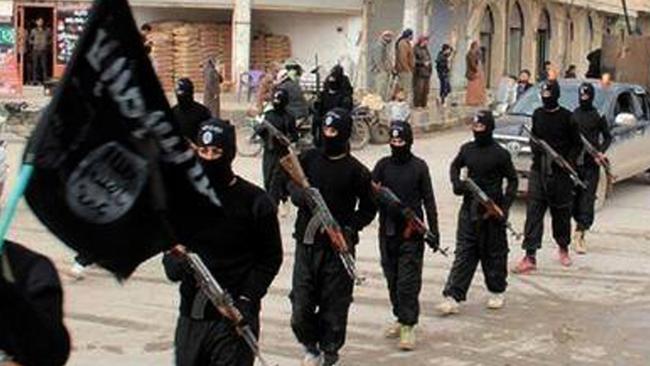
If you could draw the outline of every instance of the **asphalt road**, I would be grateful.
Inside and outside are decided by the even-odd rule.
[[[426,254],[423,291],[421,296],[422,314],[417,331],[418,345],[417,351],[405,353],[397,351],[395,341],[382,339],[382,331],[391,319],[386,287],[379,264],[376,221],[362,233],[362,241],[358,248],[358,266],[368,282],[356,289],[349,322],[347,343],[342,352],[344,364],[357,366],[398,365],[650,365],[650,225],[650,186],[638,179],[622,183],[616,187],[588,238],[589,255],[574,258],[574,267],[565,270],[557,263],[555,247],[547,233],[540,256],[538,274],[522,277],[510,276],[506,308],[496,312],[485,309],[486,292],[480,270],[476,275],[468,299],[458,316],[441,319],[434,310],[452,261],[430,252]],[[69,365],[173,365],[173,338],[178,301],[177,287],[165,280],[159,256],[145,263],[128,282],[120,284],[104,271],[93,267],[85,280],[72,283],[65,274],[74,255],[45,229],[22,204],[9,236],[51,257],[55,262],[65,283],[66,322],[72,335],[74,347]],[[289,328],[290,306],[288,299],[294,244],[290,237],[295,211],[289,217],[281,220],[286,254],[282,269],[265,299],[262,317],[262,348],[269,359],[282,366],[299,366],[301,351]],[[417,140],[413,149],[429,163],[434,180],[444,245],[453,249],[456,217],[460,199],[452,195],[448,177],[448,166],[459,147],[471,135],[466,130],[454,130]],[[261,159],[237,158],[235,171],[256,183],[261,181]],[[355,154],[371,168],[379,157],[388,153],[388,147],[372,146]],[[510,216],[516,227],[522,229],[526,204],[519,202]],[[22,144],[15,141],[10,144],[10,159],[14,176]],[[514,263],[521,254],[520,243],[511,242],[510,262]]]

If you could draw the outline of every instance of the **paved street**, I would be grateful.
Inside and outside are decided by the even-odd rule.
[[[574,258],[576,264],[568,270],[562,269],[555,259],[554,246],[547,235],[539,258],[540,272],[524,277],[510,277],[506,308],[498,312],[487,311],[484,306],[487,295],[480,270],[460,315],[452,318],[439,318],[434,311],[453,258],[446,259],[437,254],[426,253],[423,291],[421,297],[422,315],[418,329],[418,350],[405,354],[396,350],[395,343],[382,337],[382,329],[391,320],[386,287],[379,264],[376,221],[363,232],[358,251],[358,265],[367,282],[356,290],[349,323],[347,344],[342,353],[345,365],[439,365],[444,366],[491,365],[650,365],[650,225],[650,187],[640,179],[619,184],[600,215],[589,241],[589,255]],[[120,284],[104,271],[92,268],[84,281],[72,283],[64,275],[66,320],[75,344],[69,365],[172,365],[173,337],[178,302],[177,287],[165,280],[159,256],[144,264],[128,282]],[[262,348],[269,359],[282,366],[298,366],[301,353],[289,327],[290,305],[287,297],[293,260],[294,243],[290,238],[295,211],[282,221],[285,255],[282,270],[265,299],[262,320]],[[452,194],[448,176],[448,167],[461,142],[469,138],[469,132],[458,129],[417,140],[414,149],[430,163],[434,180],[444,245],[453,248],[456,216],[460,200]],[[62,273],[70,266],[73,254],[44,229],[23,204],[9,236],[50,256]],[[260,182],[261,159],[237,158],[235,171],[256,182]],[[357,154],[369,167],[389,149],[382,146],[372,146]],[[525,206],[519,201],[510,217],[517,228],[523,228]],[[15,141],[10,144],[12,163],[17,163],[23,145]],[[520,256],[519,243],[511,242],[511,264]],[[17,165],[12,164],[13,176]]]

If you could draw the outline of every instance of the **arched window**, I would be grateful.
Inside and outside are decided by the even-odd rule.
[[[491,85],[491,74],[490,72],[491,68],[492,48],[494,29],[494,17],[491,8],[487,6],[481,22],[480,35],[480,39],[482,59],[481,59],[486,79],[486,83],[488,87]]]
[[[552,32],[550,15],[547,9],[543,9],[540,16],[537,32],[537,68],[538,76],[540,76],[545,69],[544,63],[549,60],[550,52],[550,41]]]
[[[523,36],[525,27],[524,22],[523,12],[518,1],[511,7],[508,19],[508,26],[509,32],[508,37],[508,73],[511,75],[517,75],[521,69],[522,51]]]

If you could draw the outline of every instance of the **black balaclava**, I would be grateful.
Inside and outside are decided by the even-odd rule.
[[[236,154],[236,140],[234,127],[227,122],[217,118],[213,118],[204,122],[200,125],[197,140],[198,147],[220,147],[223,151],[222,156],[215,160],[206,160],[199,158],[211,183],[218,188],[222,188],[226,187],[232,182],[234,175],[232,168],[232,163]]]
[[[409,161],[412,156],[411,152],[411,148],[413,141],[413,135],[411,127],[407,122],[403,121],[393,121],[390,126],[390,138],[400,138],[407,143],[403,146],[396,146],[390,145],[392,154],[391,157],[395,162],[400,163],[405,163]]]
[[[348,146],[349,139],[351,135],[352,121],[350,114],[345,108],[335,108],[326,113],[325,118],[324,117],[321,133],[323,148],[324,153],[329,157],[337,157],[347,152],[349,148]],[[337,137],[329,137],[325,136],[324,132],[327,127],[332,127],[338,131]]]
[[[193,102],[194,98],[194,86],[192,82],[189,78],[182,78],[177,81],[175,93],[178,104],[182,107],[187,107]]]
[[[540,89],[542,101],[545,109],[551,111],[556,109],[559,107],[560,89],[559,84],[555,81],[549,80],[543,82]]]
[[[281,112],[285,111],[285,109],[289,102],[289,98],[288,93],[283,89],[281,89],[274,92],[273,97],[272,104],[274,109],[277,111]]]
[[[582,109],[593,109],[593,101],[595,97],[595,90],[592,84],[586,82],[582,83],[579,89],[579,104]]]
[[[479,146],[483,146],[488,145],[493,142],[493,132],[495,128],[495,123],[493,115],[491,111],[487,110],[483,110],[478,112],[474,118],[474,123],[478,123],[483,124],[486,128],[484,131],[480,132],[473,131],[474,140]]]
[[[339,65],[335,65],[332,69],[330,73],[327,78],[325,88],[326,86],[326,90],[332,93],[336,93],[342,89],[342,85],[344,73],[343,68]]]

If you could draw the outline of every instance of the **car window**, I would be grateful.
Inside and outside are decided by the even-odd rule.
[[[536,109],[542,106],[542,103],[540,95],[539,84],[528,90],[515,104],[511,109],[509,113],[514,114],[521,114],[531,116]],[[579,90],[579,84],[563,85],[561,83],[561,91],[559,103],[563,107],[571,111],[575,110],[579,105],[579,100],[578,96]],[[609,97],[608,93],[597,87],[594,101],[594,105],[598,110],[601,115],[606,113]]]
[[[635,107],[635,103],[633,99],[633,95],[629,92],[623,92],[617,97],[614,111],[614,115],[617,116],[622,113],[633,114],[635,117],[639,117],[637,109]]]

